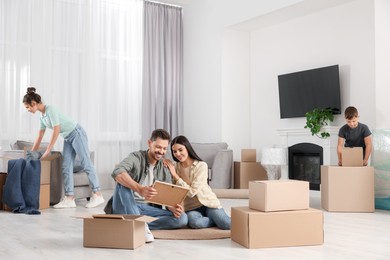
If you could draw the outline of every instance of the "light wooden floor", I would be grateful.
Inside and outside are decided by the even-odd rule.
[[[331,213],[324,211],[324,223],[325,243],[320,246],[310,246],[260,249],[247,249],[228,239],[195,241],[173,240],[156,240],[135,250],[126,250],[83,248],[82,241],[83,237],[82,220],[72,217],[76,215],[103,213],[103,206],[93,209],[84,209],[85,201],[78,201],[78,207],[74,209],[59,210],[51,209],[43,210],[41,215],[14,214],[0,211],[0,259],[115,259],[211,259],[216,259],[222,257],[226,259],[344,259],[390,259],[390,211],[378,210],[374,213]],[[248,201],[241,199],[226,199],[222,201],[224,207],[229,214],[231,207],[248,205]],[[311,190],[311,207],[320,209],[320,192]],[[111,191],[103,191],[107,199],[111,195]]]

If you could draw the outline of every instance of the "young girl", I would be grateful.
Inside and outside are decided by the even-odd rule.
[[[170,160],[165,160],[165,163],[170,170],[172,177],[176,184],[190,189],[187,196],[184,201],[184,208],[188,217],[188,224],[190,227],[195,229],[204,228],[215,226],[219,227],[220,229],[229,230],[231,221],[230,217],[225,212],[221,206],[220,202],[207,183],[208,173],[208,167],[206,163],[201,160],[194,150],[188,139],[184,136],[176,136],[171,143],[171,150],[173,159],[177,162],[175,166]]]
[[[92,163],[90,159],[90,153],[88,147],[88,143],[86,134],[83,128],[78,124],[55,108],[44,104],[41,100],[41,96],[36,93],[36,89],[33,87],[29,87],[26,94],[23,99],[24,106],[29,112],[34,113],[37,111],[41,112],[40,123],[40,130],[32,148],[33,151],[37,150],[40,145],[46,129],[49,128],[53,130],[49,145],[41,158],[44,158],[49,155],[60,133],[64,137],[63,154],[63,162],[62,169],[65,193],[65,197],[57,204],[53,208],[72,208],[76,207],[74,195],[73,170],[73,164],[76,154],[79,156],[82,166],[87,174],[92,190],[94,194],[90,200],[86,205],[87,208],[92,208],[104,203],[104,198],[100,192],[99,181]]]

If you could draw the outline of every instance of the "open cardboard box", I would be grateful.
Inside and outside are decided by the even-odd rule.
[[[92,215],[94,216],[84,218],[83,239],[83,243],[84,247],[112,248],[125,249],[134,249],[145,244],[145,223],[154,221],[157,218],[141,215],[127,215],[105,214]]]

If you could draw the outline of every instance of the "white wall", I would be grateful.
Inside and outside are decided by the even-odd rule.
[[[205,142],[226,141],[234,151],[234,159],[239,160],[241,148],[258,148],[279,144],[280,140],[276,129],[291,128],[303,128],[305,122],[304,118],[292,119],[279,119],[277,75],[290,72],[335,64],[340,64],[342,109],[350,105],[356,106],[359,110],[361,122],[368,124],[372,128],[376,127],[375,113],[379,109],[376,100],[379,95],[385,105],[385,84],[382,84],[382,90],[378,93],[375,80],[375,38],[375,12],[373,0],[315,1],[298,2],[298,9],[291,5],[298,1],[279,1],[275,4],[285,8],[269,13],[272,7],[264,7],[265,1],[246,1],[244,6],[240,0],[216,1],[199,0],[192,2],[185,6],[184,100],[184,132],[192,141]],[[335,126],[344,123],[342,116],[337,116]],[[249,55],[250,59],[249,67],[244,64]],[[243,21],[246,16],[247,21],[234,23],[239,20]],[[386,1],[380,0],[384,7]],[[381,31],[385,35],[386,27]],[[385,78],[383,83],[390,82]],[[312,6],[317,3],[317,9]]]
[[[298,0],[286,0],[268,1],[248,0],[244,1],[230,0],[194,0],[188,2],[184,7],[184,98],[184,133],[192,142],[209,142],[228,141],[225,136],[231,133],[222,134],[225,130],[223,124],[231,125],[231,122],[226,122],[227,115],[231,114],[225,112],[226,100],[222,100],[225,95],[231,96],[231,92],[226,94],[222,82],[222,56],[223,48],[224,28],[293,3],[298,2]],[[241,102],[235,102],[230,105],[235,108],[244,104]],[[238,114],[234,110],[232,116]],[[250,137],[245,135],[244,139]],[[241,96],[241,100],[246,99]],[[233,129],[234,134],[237,129]],[[246,125],[243,127],[250,127]]]
[[[376,26],[375,39],[375,49],[376,51],[375,55],[376,61],[375,65],[376,71],[376,109],[375,113],[376,117],[376,128],[385,128],[389,129],[390,125],[390,118],[389,114],[390,110],[390,104],[389,100],[390,96],[390,87],[389,89],[390,75],[389,71],[390,65],[390,14],[390,1],[386,0],[375,0],[375,22]]]
[[[375,94],[375,77],[374,22],[373,1],[362,0],[352,2],[313,13],[279,24],[261,29],[252,33],[251,42],[251,77],[252,143],[254,147],[271,146],[280,142],[280,138],[277,133],[277,129],[286,128],[304,128],[305,118],[287,119],[279,119],[279,107],[277,75],[330,65],[339,64],[340,68],[340,76],[342,111],[349,105],[357,106],[361,121],[371,126],[375,126]],[[259,111],[256,115],[254,111]],[[344,123],[342,119],[340,123]]]

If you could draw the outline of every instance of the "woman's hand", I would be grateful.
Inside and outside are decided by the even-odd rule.
[[[178,204],[174,207],[167,207],[173,214],[176,218],[179,218],[182,214],[184,211],[184,209],[182,205]]]
[[[44,159],[45,158],[50,154],[51,150],[49,149],[47,149],[43,155],[42,154],[41,159]]]
[[[164,166],[168,168],[175,182],[180,178],[177,174],[176,172],[174,163],[170,160],[168,159],[164,159],[163,162]]]

